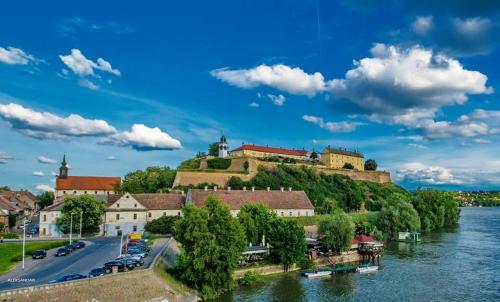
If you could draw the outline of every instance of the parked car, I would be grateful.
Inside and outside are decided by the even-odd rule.
[[[129,249],[128,251],[127,249],[126,255],[131,256],[138,256],[142,258],[145,258],[147,256],[146,253],[138,250],[133,249]]]
[[[103,269],[106,274],[108,274],[112,272],[113,271],[113,267],[117,267],[119,272],[121,272],[129,270],[133,270],[135,267],[135,265],[131,263],[126,263],[125,261],[119,260],[116,260],[112,261],[105,263]]]
[[[103,268],[96,268],[94,269],[93,269],[89,272],[88,277],[92,278],[93,277],[103,276],[105,273]]]
[[[73,252],[74,249],[73,244],[69,244],[64,247],[68,250],[68,254],[69,253]]]
[[[139,256],[135,256],[127,254],[123,254],[123,255],[116,258],[114,259],[117,260],[126,260],[130,259],[137,262],[139,264],[135,266],[143,266],[144,264],[144,259]]]
[[[144,246],[138,245],[136,246],[130,246],[126,249],[134,249],[145,252],[147,255],[150,251],[150,249]]]
[[[65,256],[69,254],[70,253],[68,249],[65,247],[61,248],[59,248],[56,252],[55,256]]]
[[[26,233],[28,234],[26,235],[32,235],[32,236],[37,234],[38,233],[37,229],[32,229]]]
[[[85,247],[85,243],[81,241],[79,241],[74,243],[73,244],[73,248],[76,249],[80,249],[84,247]]]
[[[45,250],[38,250],[32,253],[32,258],[35,259],[41,259],[45,258],[47,254]]]
[[[57,283],[69,281],[83,279],[87,278],[87,276],[79,274],[70,274],[72,275],[68,275],[62,276],[51,281],[48,283]]]
[[[145,243],[141,241],[129,241],[128,244],[130,246],[137,246],[135,245],[145,246]]]

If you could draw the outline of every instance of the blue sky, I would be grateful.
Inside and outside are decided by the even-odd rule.
[[[62,155],[66,153],[73,175],[120,175],[152,165],[176,167],[181,161],[205,149],[224,132],[232,149],[244,142],[280,147],[322,150],[327,145],[355,149],[376,160],[381,168],[390,171],[395,182],[409,188],[427,186],[451,189],[500,189],[500,109],[497,92],[500,88],[499,49],[500,4],[496,1],[406,1],[314,1],[189,1],[140,3],[132,1],[88,1],[77,4],[58,1],[43,3],[18,1],[4,4],[0,16],[0,184],[40,191],[52,186]]]

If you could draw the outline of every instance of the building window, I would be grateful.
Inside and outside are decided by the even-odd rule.
[[[46,235],[46,228],[43,228],[42,231],[42,235]]]
[[[84,191],[84,194],[87,194],[87,191]]]
[[[166,212],[163,212],[163,216],[166,216]]]
[[[116,207],[119,208],[120,206],[120,204],[118,202]]]
[[[133,232],[137,232],[137,226],[134,225],[133,228]]]
[[[94,194],[97,195],[98,193],[98,191],[95,191]]]
[[[120,226],[116,225],[118,226],[115,226],[115,229],[118,230],[120,229]]]
[[[66,194],[66,191],[63,191],[63,194]]]
[[[281,212],[281,216],[284,216],[284,212]]]
[[[133,219],[136,220],[137,218],[137,214],[134,213],[133,215]]]
[[[178,210],[177,216],[180,216],[181,212],[179,211]]]
[[[308,216],[309,211],[308,213],[306,210],[306,216]]]
[[[116,220],[119,220],[120,218],[120,214],[116,214]]]
[[[134,204],[134,208],[137,208],[137,204]]]
[[[46,222],[46,215],[43,215],[43,221]]]
[[[76,189],[74,192],[73,190],[73,194],[76,194],[77,193]]]
[[[152,217],[152,213],[150,211],[148,214],[149,219],[150,218]]]
[[[300,211],[299,211],[297,215],[297,216],[301,216]]]
[[[289,212],[289,216],[292,216],[292,212]]]

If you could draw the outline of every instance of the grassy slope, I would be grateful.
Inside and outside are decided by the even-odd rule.
[[[0,244],[0,274],[2,274],[13,268],[16,262],[22,260],[22,243],[15,242],[17,243],[4,243]],[[43,242],[26,242],[26,251],[25,255],[30,256],[34,251],[42,249],[46,250],[60,246],[67,245],[69,241],[45,241]]]

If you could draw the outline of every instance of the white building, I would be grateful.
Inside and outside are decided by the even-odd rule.
[[[257,190],[253,189],[233,190],[229,188],[226,190],[219,190],[215,188],[212,190],[207,188],[203,189],[190,189],[187,194],[186,199],[186,205],[191,203],[198,207],[202,207],[210,195],[218,198],[229,207],[233,216],[237,216],[242,205],[247,204],[253,204],[262,203],[275,212],[279,216],[297,217],[298,216],[314,216],[314,207],[304,191],[294,191],[290,188],[286,191],[283,187],[279,190]]]
[[[224,135],[222,135],[220,139],[220,141],[218,147],[219,147],[218,152],[218,157],[220,158],[224,158],[228,157],[228,146],[227,141]]]
[[[45,208],[40,211],[39,232],[40,237],[58,237],[62,236],[62,232],[60,232],[55,223],[56,219],[61,216],[61,210],[63,206],[64,202],[62,201],[56,201],[55,203]]]

